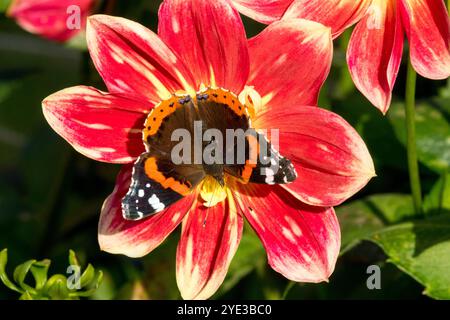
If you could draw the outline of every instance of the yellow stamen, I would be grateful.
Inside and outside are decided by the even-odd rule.
[[[217,88],[216,80],[215,77],[214,70],[212,66],[212,65],[209,66],[210,76],[210,87],[213,88]]]
[[[240,102],[246,106],[248,111],[250,115],[250,117],[254,117],[257,112],[261,112],[263,106],[263,102],[261,97],[259,93],[255,90],[253,86],[245,86],[244,90],[240,93],[238,97]]]
[[[207,176],[204,180],[201,187],[200,194],[201,197],[204,201],[203,205],[206,207],[212,207],[221,202],[227,197],[227,186],[221,186],[212,176]]]

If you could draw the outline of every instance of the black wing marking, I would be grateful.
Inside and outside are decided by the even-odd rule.
[[[290,160],[282,156],[272,145],[263,134],[254,131],[253,134],[257,138],[258,146],[256,154],[254,154],[250,147],[249,139],[246,140],[246,165],[238,164],[226,166],[225,171],[231,175],[238,178],[245,183],[278,184],[287,184],[292,182],[297,178],[297,174],[293,165]],[[257,155],[256,159],[253,158]]]
[[[166,159],[158,159],[154,153],[143,153],[136,162],[133,168],[132,181],[128,192],[122,200],[122,209],[123,217],[128,220],[139,220],[162,211],[169,206],[181,199],[197,186],[204,177],[204,173],[195,166],[175,165]],[[146,171],[146,161],[154,162],[158,168],[150,172]]]

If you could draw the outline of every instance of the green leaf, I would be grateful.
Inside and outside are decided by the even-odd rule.
[[[410,195],[398,194],[378,194],[337,207],[336,210],[341,226],[342,231],[341,248],[341,255],[355,246],[361,241],[368,237],[373,233],[385,227],[386,225],[400,221],[412,216],[414,211],[412,205],[412,201]]]
[[[82,288],[86,287],[87,286],[94,280],[95,276],[95,271],[94,267],[90,264],[89,263],[86,269],[81,276],[80,280],[80,284]]]
[[[447,120],[449,116],[449,111],[436,105],[432,105],[429,103],[419,102],[416,107],[416,123],[418,159],[425,165],[432,170],[441,173],[450,167],[450,137],[450,126]],[[395,131],[397,137],[405,146],[406,138],[404,107],[401,103],[396,103],[391,106],[388,117]]]
[[[102,273],[98,276],[98,286],[97,290],[93,293],[91,299],[98,300],[110,300],[115,299],[117,291],[115,281],[110,272],[106,271],[105,273],[102,271],[98,271]]]
[[[76,296],[83,297],[88,297],[94,294],[97,290],[102,282],[103,278],[103,273],[100,269],[99,271],[97,271],[94,278],[89,285],[91,288],[88,290],[74,293],[76,294]]]
[[[450,211],[450,172],[447,172],[441,176],[441,177],[433,187],[429,194],[425,197],[424,202],[424,208],[425,212],[435,214],[441,214],[447,212],[445,211]]]
[[[21,295],[19,299],[20,300],[35,300],[33,296],[27,291]]]
[[[25,262],[16,267],[14,271],[13,277],[16,283],[18,283],[22,289],[31,293],[36,293],[36,290],[30,286],[25,283],[25,279],[32,266],[36,261],[37,260],[29,260]]]
[[[31,267],[31,272],[35,278],[36,284],[35,288],[38,290],[42,289],[47,281],[48,272],[49,266],[50,268],[51,261],[47,259],[37,262],[35,262]]]
[[[9,280],[9,278],[6,273],[7,255],[7,249],[3,249],[0,253],[0,279],[3,283],[6,286],[10,289],[17,292],[22,293],[23,293],[23,290],[22,290]]]
[[[0,13],[2,13],[6,12],[9,6],[12,1],[13,0],[0,0]]]
[[[450,215],[441,215],[425,220],[405,223],[386,228],[372,235],[369,239],[379,245],[389,257],[388,261],[394,264],[400,269],[408,274],[425,287],[424,293],[429,296],[438,299],[450,299]]]
[[[80,264],[76,256],[76,254],[73,250],[69,250],[69,264],[73,266],[80,266]]]
[[[48,296],[53,300],[57,300],[68,299],[69,297],[69,290],[67,287],[67,278],[62,275],[57,274],[51,277],[46,284],[44,289]]]

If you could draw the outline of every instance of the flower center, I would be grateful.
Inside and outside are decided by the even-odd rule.
[[[206,176],[201,186],[200,195],[204,202],[203,201],[204,206],[208,207],[212,207],[221,202],[227,197],[227,186],[219,184],[219,182],[211,176]]]

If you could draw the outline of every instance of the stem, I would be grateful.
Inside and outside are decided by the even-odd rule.
[[[422,200],[421,187],[417,154],[416,143],[415,111],[415,100],[416,82],[417,74],[413,68],[410,59],[408,63],[406,86],[405,103],[406,124],[407,136],[407,147],[408,165],[410,184],[413,200],[415,212],[418,215],[422,213]]]
[[[281,297],[281,300],[285,300],[287,296],[290,291],[294,286],[297,283],[293,281],[289,281],[289,282],[286,287]]]

